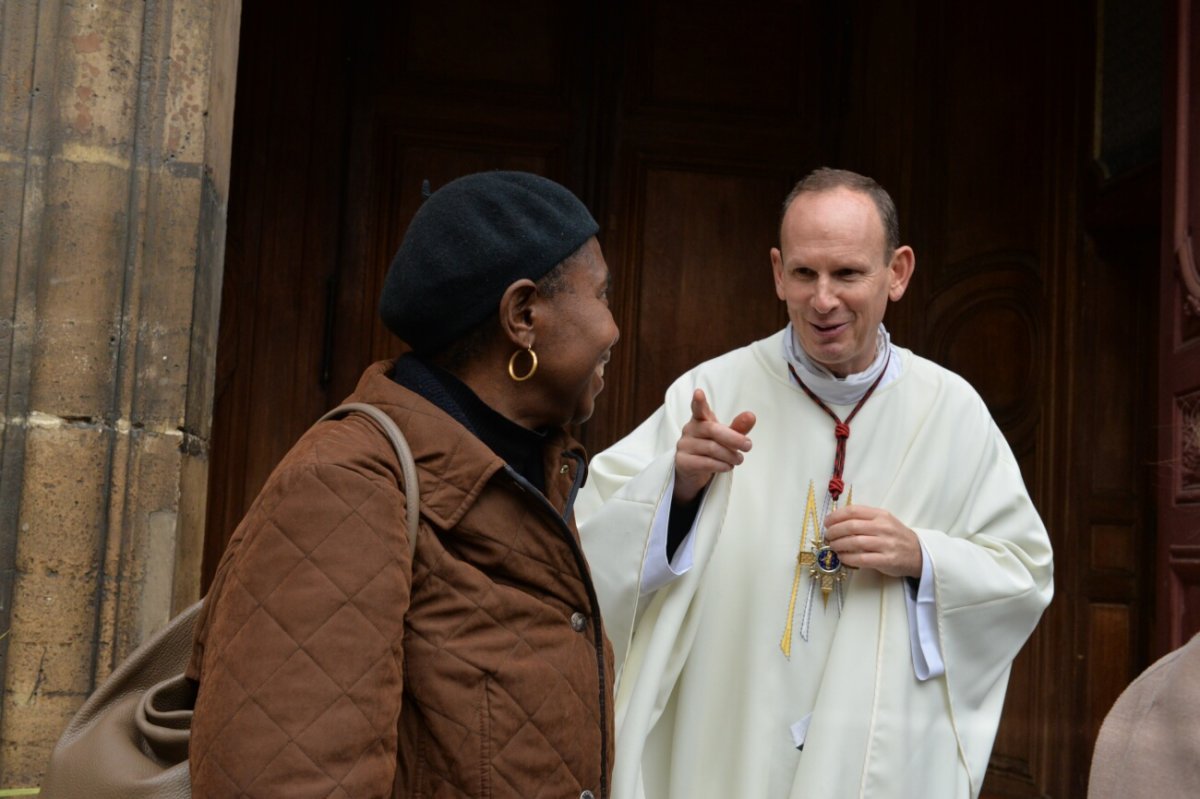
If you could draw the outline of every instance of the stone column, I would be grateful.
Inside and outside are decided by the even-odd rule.
[[[240,0],[31,0],[0,3],[0,634],[0,787],[36,786],[57,735],[89,692],[137,643],[198,596],[208,444],[227,200]]]

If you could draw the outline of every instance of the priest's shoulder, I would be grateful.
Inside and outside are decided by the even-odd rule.
[[[766,359],[771,362],[774,372],[778,372],[778,376],[786,381],[786,372],[781,359],[783,330],[769,337],[729,351],[700,363],[683,374],[672,384],[672,389],[691,391],[693,387],[703,387],[716,378],[722,381],[734,379],[750,370],[758,370],[763,360],[762,353],[773,353],[776,357]]]
[[[905,365],[904,380],[916,384],[923,395],[939,397],[941,401],[960,406],[974,406],[984,413],[990,415],[985,402],[977,390],[962,376],[950,369],[902,347],[895,347],[900,353]]]

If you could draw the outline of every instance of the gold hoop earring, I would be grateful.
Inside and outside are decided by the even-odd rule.
[[[538,359],[536,354],[532,347],[528,347],[523,350],[518,350],[513,353],[508,362],[508,373],[511,379],[517,382],[522,382],[529,379],[536,373],[538,366]],[[527,373],[522,376],[517,375],[515,369],[516,358],[524,352],[528,353],[531,359],[531,365]]]

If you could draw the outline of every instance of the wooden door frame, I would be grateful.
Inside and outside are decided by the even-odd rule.
[[[1157,578],[1157,619],[1155,627],[1155,658],[1179,647],[1200,624],[1200,493],[1184,487],[1185,445],[1189,407],[1196,413],[1191,422],[1200,419],[1200,409],[1189,405],[1188,398],[1200,395],[1200,340],[1185,341],[1184,325],[1188,317],[1200,318],[1200,278],[1191,228],[1196,215],[1192,206],[1198,167],[1194,151],[1200,144],[1200,125],[1195,124],[1197,108],[1194,85],[1200,54],[1192,38],[1198,21],[1193,0],[1170,0],[1175,36],[1169,47],[1168,105],[1164,128],[1163,237],[1160,298],[1159,455]]]

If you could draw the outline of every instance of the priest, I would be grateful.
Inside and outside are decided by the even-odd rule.
[[[1011,665],[1052,596],[1052,548],[1009,447],[978,394],[962,378],[891,342],[882,320],[889,302],[901,300],[916,265],[912,248],[900,245],[896,209],[887,192],[869,177],[823,168],[802,179],[785,200],[778,247],[770,252],[776,292],[791,322],[775,335],[697,366],[671,385],[660,408],[626,438],[596,457],[577,507],[585,547],[618,663],[615,799],[926,797],[978,797],[1002,708]]]

